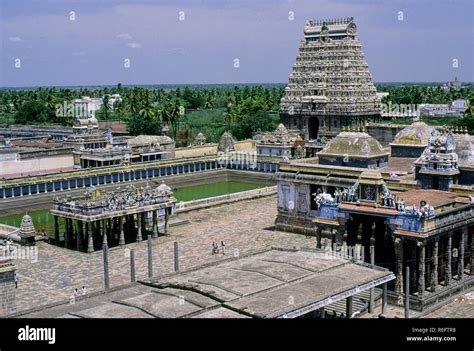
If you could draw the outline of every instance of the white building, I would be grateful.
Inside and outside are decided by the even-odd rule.
[[[75,99],[73,102],[77,118],[78,117],[82,117],[87,118],[94,117],[97,110],[99,110],[102,104],[102,98],[92,98],[88,96],[84,96],[80,99]]]
[[[418,107],[418,115],[426,115],[434,117],[459,116],[463,114],[467,108],[467,100],[456,100],[449,104],[420,104]]]

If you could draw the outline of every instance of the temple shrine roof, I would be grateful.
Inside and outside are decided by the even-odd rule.
[[[411,204],[419,205],[420,201],[424,201],[428,203],[435,208],[444,206],[455,203],[457,195],[452,192],[428,189],[415,189],[402,192],[394,192],[395,196],[402,198],[407,205],[413,205]]]
[[[391,144],[396,145],[427,146],[430,137],[435,128],[430,126],[423,122],[416,122],[398,132]]]
[[[319,155],[336,156],[345,156],[363,158],[368,158],[386,156],[389,154],[375,138],[364,132],[340,132],[337,136],[330,140],[325,148],[317,154]]]

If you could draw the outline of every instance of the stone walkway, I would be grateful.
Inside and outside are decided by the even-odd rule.
[[[449,303],[425,316],[425,318],[474,318],[474,292],[470,292],[468,293],[457,297]]]
[[[181,219],[188,219],[191,223],[170,229],[170,234],[153,240],[153,264],[154,276],[172,273],[174,269],[173,250],[174,241],[179,241],[180,271],[237,255],[242,255],[274,246],[290,248],[297,247],[315,247],[315,238],[277,231],[272,229],[276,215],[276,196],[253,200],[238,202],[232,204],[195,211],[180,215]],[[103,264],[102,251],[88,254],[65,249],[44,243],[38,243],[38,261],[34,263],[28,260],[15,260],[19,281],[16,299],[16,307],[13,313],[56,302],[68,300],[76,287],[80,289],[84,284],[89,292],[103,290]],[[135,249],[136,273],[137,280],[147,279],[147,242],[128,244],[123,248],[117,247],[111,249],[109,254],[110,282],[111,287],[130,283],[129,249]],[[211,255],[212,241],[220,242],[222,239],[226,244],[226,254]]]

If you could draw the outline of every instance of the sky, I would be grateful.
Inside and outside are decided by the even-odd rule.
[[[417,82],[452,81],[455,77],[464,82],[474,80],[474,0],[469,0],[190,0],[0,0],[0,87],[50,86],[164,84],[287,83],[303,34],[306,19],[322,19],[354,16],[363,51],[375,82]]]

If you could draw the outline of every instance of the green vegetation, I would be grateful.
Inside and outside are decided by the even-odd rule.
[[[458,89],[456,88],[445,89],[439,85],[435,86],[413,85],[406,86],[392,85],[378,85],[376,90],[390,93],[382,99],[382,103],[390,106],[399,105],[416,105],[424,103],[441,104],[448,104],[457,99],[463,99],[467,101],[468,107],[461,117],[441,117],[421,116],[421,120],[430,125],[449,125],[454,126],[467,127],[470,134],[474,134],[474,86],[470,85],[464,86]],[[393,119],[388,123],[397,124],[404,124],[409,122],[403,119]]]
[[[103,99],[103,104],[100,110],[95,113],[98,120],[121,120],[128,123],[130,134],[161,134],[165,131],[177,141],[178,146],[189,145],[196,134],[202,132],[209,142],[217,142],[225,129],[231,130],[237,139],[249,138],[258,130],[270,130],[276,127],[277,117],[269,112],[278,111],[278,105],[283,93],[283,88],[279,86],[264,87],[260,86],[228,86],[204,88],[178,87],[171,90],[160,88],[126,87],[119,84],[115,87],[85,88],[76,89],[64,88],[40,88],[32,90],[0,90],[0,123],[37,124],[61,123],[65,125],[71,125],[74,117],[70,113],[73,100],[86,96]],[[110,96],[119,93],[122,99],[111,104]]]
[[[224,131],[229,129],[237,140],[251,138],[255,132],[274,130],[279,122],[278,110],[283,91],[283,85],[215,86],[208,87],[196,86],[174,86],[169,89],[161,87],[125,87],[119,84],[114,87],[82,88],[77,89],[65,88],[41,88],[26,90],[0,90],[0,124],[43,124],[60,123],[64,125],[72,125],[73,117],[68,112],[73,100],[85,96],[103,99],[103,105],[96,115],[99,120],[119,120],[127,122],[130,134],[160,134],[167,133],[176,140],[178,146],[186,146],[192,143],[196,135],[201,131],[209,142],[217,142]],[[467,126],[470,132],[474,134],[474,119],[473,115],[474,97],[474,87],[470,85],[457,89],[444,89],[440,86],[418,85],[382,84],[377,87],[379,91],[389,92],[390,95],[381,101],[386,104],[399,105],[416,105],[422,103],[449,103],[457,99],[466,99],[470,105],[461,118],[444,118],[422,117],[429,124]],[[120,94],[122,100],[111,103],[111,94]],[[390,123],[404,124],[410,122],[402,119],[393,119]]]
[[[221,136],[224,132],[226,128],[224,120],[224,116],[225,108],[213,108],[215,109],[197,110],[187,111],[180,121],[180,125],[185,124],[189,126],[193,131],[196,136],[200,131],[206,136],[207,142],[218,142]]]
[[[448,104],[455,100],[460,99],[470,100],[472,102],[474,98],[474,86],[468,86],[458,89],[444,89],[440,85],[434,86],[423,86],[419,85],[411,86],[402,86],[379,84],[376,89],[381,92],[388,92],[389,96],[383,98],[381,103],[404,104],[420,104],[424,103],[439,104]]]

